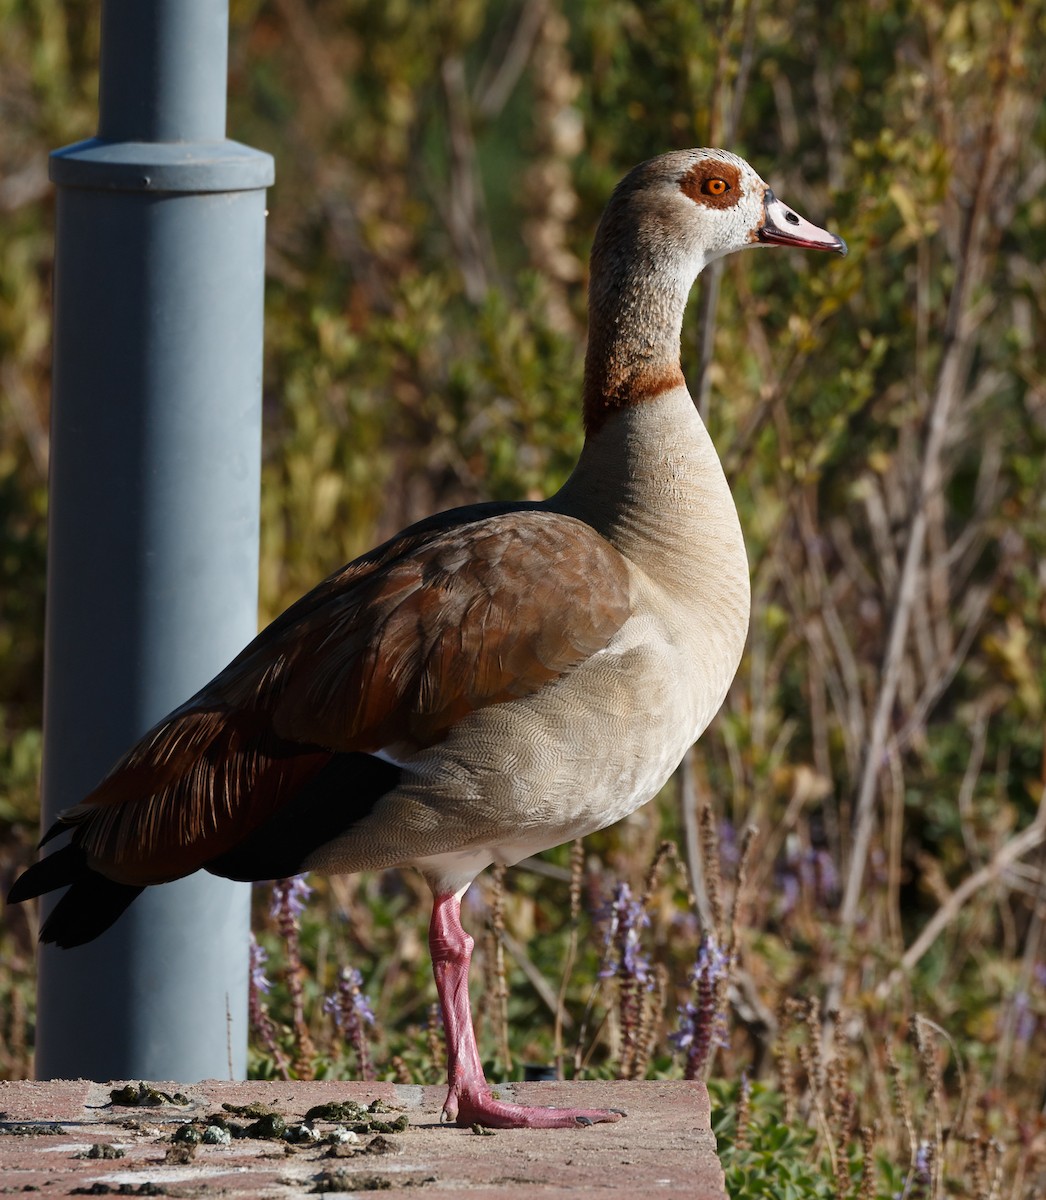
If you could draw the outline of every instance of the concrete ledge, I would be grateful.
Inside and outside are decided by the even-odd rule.
[[[82,1081],[0,1082],[0,1194],[39,1189],[52,1196],[69,1195],[75,1187],[103,1194],[150,1184],[169,1196],[284,1197],[414,1188],[433,1200],[468,1194],[472,1200],[564,1196],[576,1200],[653,1194],[690,1200],[727,1200],[710,1126],[708,1093],[701,1083],[598,1081],[501,1085],[498,1090],[504,1097],[529,1104],[619,1108],[629,1113],[621,1122],[581,1129],[499,1131],[488,1137],[437,1123],[444,1088],[336,1082],[155,1084],[162,1093],[184,1092],[189,1104],[131,1107],[110,1104],[110,1089],[121,1085]],[[329,1145],[295,1145],[257,1138],[239,1138],[226,1145],[197,1145],[182,1164],[169,1161],[172,1133],[181,1125],[220,1110],[223,1104],[268,1106],[294,1124],[313,1106],[340,1101],[368,1105],[377,1099],[396,1111],[382,1114],[386,1121],[405,1114],[408,1128],[386,1135],[362,1133],[359,1142],[340,1147],[335,1158]],[[77,1157],[95,1145],[113,1145],[124,1154],[114,1161]],[[335,1123],[321,1120],[315,1124],[322,1134],[333,1129]],[[250,1118],[230,1115],[231,1120],[248,1123]]]

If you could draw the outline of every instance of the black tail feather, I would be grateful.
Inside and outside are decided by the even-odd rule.
[[[69,845],[46,856],[30,866],[14,883],[7,896],[8,903],[19,903],[71,884],[88,871],[83,850],[73,845]]]
[[[108,929],[142,891],[142,887],[113,882],[88,867],[83,850],[75,845],[69,845],[46,856],[31,866],[16,880],[7,897],[8,903],[19,903],[63,887],[70,888],[56,905],[40,932],[40,941],[68,948],[88,942]]]
[[[280,810],[231,849],[203,864],[210,873],[236,880],[282,879],[301,872],[311,853],[347,832],[399,783],[401,768],[364,752],[337,752]],[[112,881],[88,866],[84,851],[75,842],[49,854],[28,868],[11,887],[7,902],[18,903],[67,886],[68,891],[61,897],[41,929],[39,940],[66,948],[81,945],[100,935],[116,921],[144,888]],[[69,828],[69,823],[60,821],[46,834],[44,841]]]
[[[86,868],[86,875],[74,883],[58,903],[42,927],[39,937],[41,942],[54,944],[62,948],[71,948],[89,942],[109,929],[145,888],[138,886],[118,883]]]
[[[41,848],[57,836],[69,830],[71,824],[60,818],[54,822],[42,837],[38,843],[38,848]]]

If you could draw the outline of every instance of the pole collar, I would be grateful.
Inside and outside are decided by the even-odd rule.
[[[61,148],[50,155],[49,177],[56,185],[75,188],[161,193],[213,193],[264,189],[274,182],[275,167],[272,156],[234,141],[200,142],[115,142],[96,137]]]

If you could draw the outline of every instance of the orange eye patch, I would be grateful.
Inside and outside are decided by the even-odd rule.
[[[680,179],[680,189],[694,202],[712,209],[725,209],[737,205],[744,195],[740,172],[734,164],[710,157],[697,161]]]

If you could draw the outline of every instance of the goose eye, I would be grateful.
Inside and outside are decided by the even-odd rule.
[[[704,181],[701,189],[703,193],[716,197],[721,196],[730,189],[730,184],[724,179],[717,177],[713,177]]]

